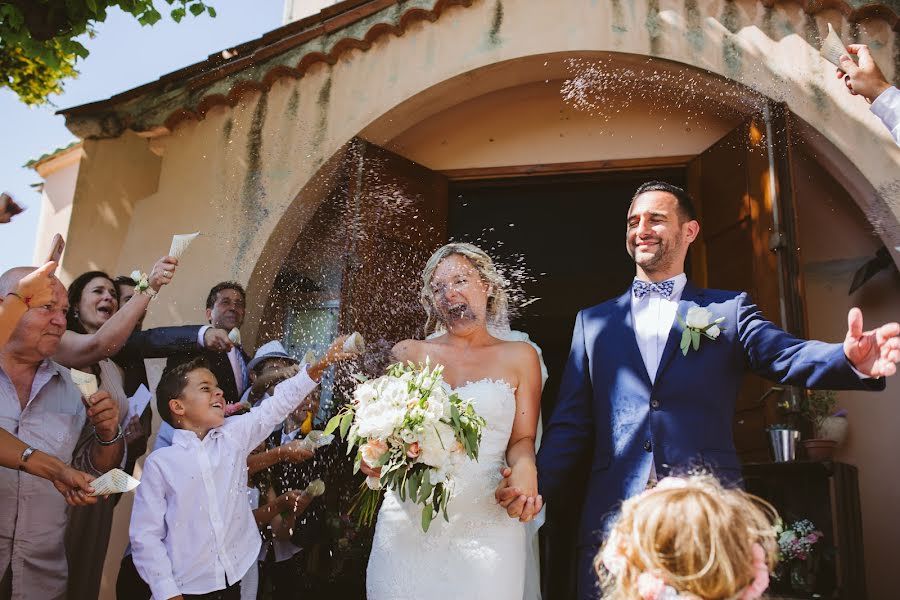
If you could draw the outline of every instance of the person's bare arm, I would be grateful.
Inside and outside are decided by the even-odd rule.
[[[119,432],[119,414],[118,405],[106,391],[99,391],[86,401],[88,406],[87,414],[95,433],[95,439],[91,441],[90,450],[90,462],[96,471],[104,473],[121,465],[125,450],[125,440],[123,434],[118,441],[110,445],[103,445],[97,440],[110,441],[116,438]]]
[[[511,472],[508,478],[508,483],[511,488],[519,490],[520,495],[513,503],[514,507],[511,516],[517,511],[519,504],[523,505],[518,515],[522,521],[529,521],[541,509],[542,501],[538,494],[536,461],[534,447],[540,410],[541,388],[541,373],[539,361],[536,351],[530,346],[524,343],[517,343],[515,349],[515,364],[521,365],[518,384],[516,388],[516,413],[507,449],[506,457]]]
[[[152,298],[145,294],[136,294],[93,334],[81,334],[67,330],[63,335],[59,348],[53,358],[57,362],[69,368],[83,368],[94,364],[98,361],[115,355],[120,350],[134,330],[137,323],[144,314]],[[178,263],[177,259],[166,256],[157,261],[148,279],[151,288],[156,291],[171,281]]]
[[[287,462],[298,463],[307,460],[313,456],[314,452],[310,450],[299,440],[295,440],[291,442],[266,451],[255,453],[248,456],[248,469],[249,475],[253,475],[272,466],[281,462]]]
[[[98,499],[89,495],[94,491],[90,484],[93,479],[91,475],[77,470],[64,463],[52,455],[36,450],[31,454],[23,464],[20,460],[28,445],[4,429],[0,429],[0,466],[12,469],[20,468],[27,473],[50,481],[63,496],[70,505],[83,505],[95,503]],[[71,493],[81,491],[82,495]]]

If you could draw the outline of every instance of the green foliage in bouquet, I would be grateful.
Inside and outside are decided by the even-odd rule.
[[[381,468],[379,480],[368,478],[353,501],[350,512],[356,512],[361,524],[369,525],[373,523],[383,487],[394,490],[403,501],[409,500],[423,506],[421,521],[423,531],[427,532],[434,517],[440,514],[449,522],[448,506],[453,486],[452,474],[454,465],[461,459],[477,460],[485,420],[476,413],[471,403],[450,392],[442,379],[443,367],[438,365],[431,369],[428,361],[423,365],[397,363],[390,366],[386,375],[371,381],[361,376],[352,402],[346,405],[329,422],[325,429],[326,434],[338,430],[342,439],[348,442],[348,454],[357,447],[353,473],[358,472],[364,459],[371,468]]]

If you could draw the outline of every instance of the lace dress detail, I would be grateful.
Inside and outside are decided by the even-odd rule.
[[[424,598],[457,598],[493,600],[522,600],[525,576],[526,534],[524,525],[509,517],[494,499],[494,491],[501,478],[500,469],[503,465],[516,409],[514,390],[505,381],[485,379],[468,383],[455,390],[462,398],[471,398],[476,409],[486,420],[478,462],[466,461],[455,474],[455,485],[448,508],[450,522],[445,522],[442,516],[436,517],[426,534],[421,528],[421,505],[402,501],[391,491],[387,491],[379,513],[367,573],[367,596],[369,600],[420,600]]]

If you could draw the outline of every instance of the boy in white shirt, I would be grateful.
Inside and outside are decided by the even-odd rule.
[[[153,452],[146,460],[133,508],[130,531],[134,563],[140,575],[149,584],[155,600],[202,598],[212,600],[238,600],[240,596],[240,579],[256,561],[261,545],[259,533],[247,499],[247,456],[315,387],[325,369],[330,365],[355,356],[342,352],[342,336],[334,342],[321,360],[278,385],[271,399],[246,414],[225,419],[223,394],[214,376],[200,359],[179,366],[164,374],[157,388],[157,404],[161,417],[175,428],[172,445]]]

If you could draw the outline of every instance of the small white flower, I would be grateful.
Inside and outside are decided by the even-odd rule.
[[[712,325],[705,331],[706,335],[713,339],[715,339],[720,335],[721,331],[718,325]]]
[[[138,270],[134,270],[131,274],[131,278],[136,282],[140,281],[142,277],[141,272]]]
[[[704,308],[695,306],[688,309],[685,321],[688,327],[695,329],[702,329],[708,326],[712,320],[712,313]]]

